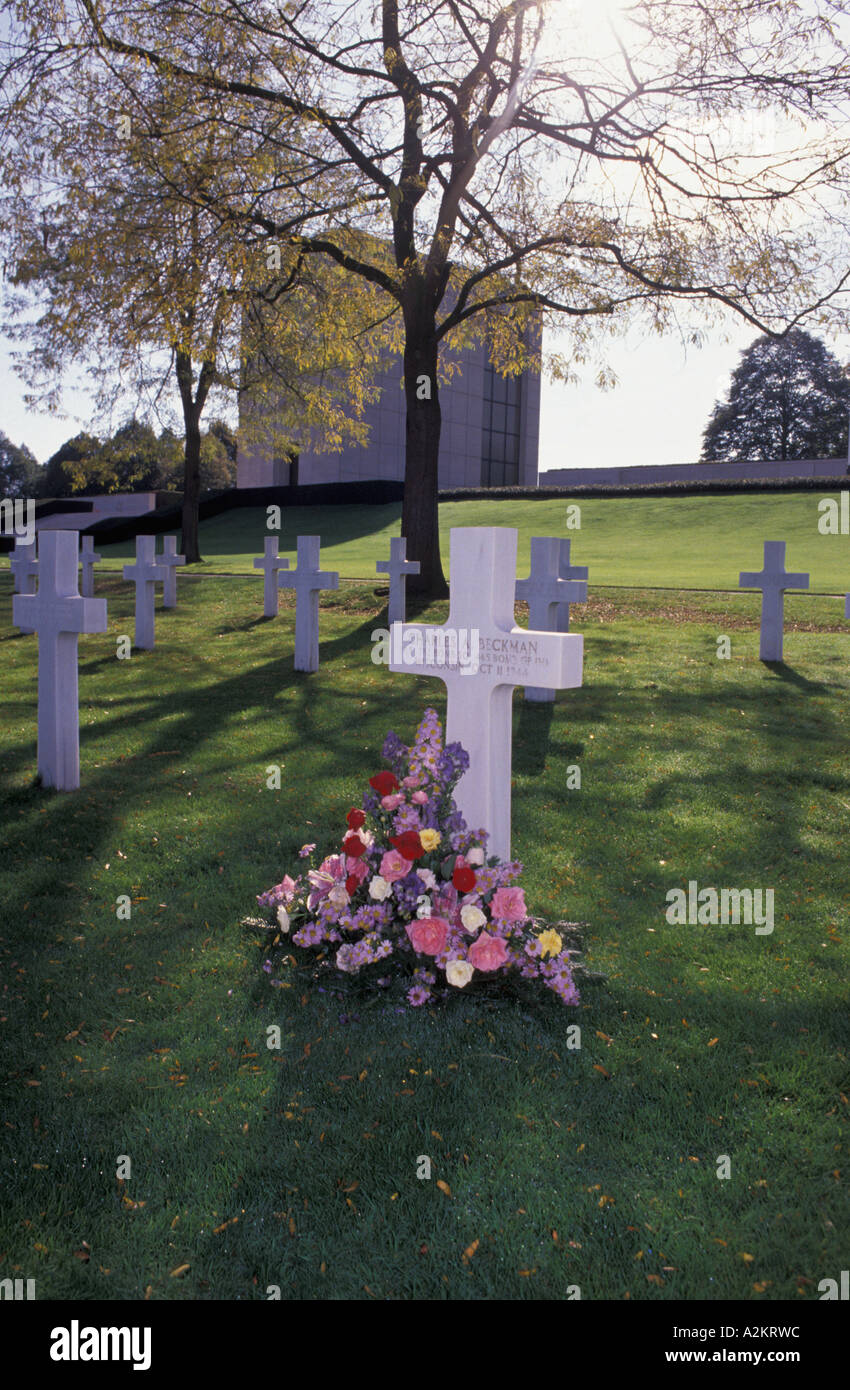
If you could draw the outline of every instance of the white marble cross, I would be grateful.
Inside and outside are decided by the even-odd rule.
[[[36,557],[36,542],[27,544],[17,540],[10,561],[10,567],[14,581],[14,592],[23,595],[33,595],[36,591],[36,579],[38,572],[38,561]],[[24,634],[32,634],[33,628],[20,626],[20,631]]]
[[[94,552],[94,539],[90,536],[82,536],[80,540],[81,548],[80,561],[82,568],[80,591],[82,596],[89,598],[94,597],[94,582],[93,571],[94,565],[100,561],[102,557],[99,553]]]
[[[406,618],[406,578],[407,574],[416,575],[420,574],[420,562],[406,559],[406,537],[392,537],[390,543],[390,559],[376,562],[376,573],[388,573],[390,582],[389,589],[388,618],[390,625],[395,621],[404,622]]]
[[[296,670],[312,672],[319,668],[319,591],[325,589],[338,590],[339,572],[324,572],[319,569],[321,540],[319,536],[298,536],[297,541],[297,570],[278,576],[279,588],[294,588],[296,593],[295,654],[294,666]]]
[[[156,536],[139,534],[136,538],[136,563],[123,567],[123,577],[135,584],[135,645],[137,649],[152,650],[155,645],[155,583],[164,582],[168,572],[157,560],[155,552]]]
[[[253,560],[253,567],[264,571],[264,617],[274,618],[278,612],[279,587],[278,572],[289,569],[289,560],[278,556],[279,538],[276,536],[266,536],[264,544],[264,556]]]
[[[741,572],[739,576],[739,587],[762,589],[762,600],[760,642],[760,660],[765,661],[783,661],[784,593],[785,589],[809,589],[809,573],[789,573],[785,571],[785,556],[786,542],[765,540],[763,569],[759,572]]]
[[[391,630],[390,670],[440,678],[447,686],[447,742],[459,741],[470,755],[470,767],[460,780],[454,795],[470,829],[489,831],[489,853],[510,859],[511,748],[513,688],[533,684],[560,689],[582,684],[583,637],[517,628],[514,619],[517,531],[509,528],[456,528],[451,531],[450,611],[445,625],[395,624]],[[458,660],[461,650],[472,660]]]
[[[531,540],[531,563],[529,577],[516,582],[516,600],[526,600],[529,606],[529,627],[537,630],[569,632],[569,604],[587,601],[587,567],[570,566],[570,540],[535,537]],[[525,689],[525,700],[531,702],[554,702],[555,690],[530,686]]]
[[[107,628],[107,600],[86,598],[78,594],[78,531],[45,530],[39,536],[38,592],[34,595],[18,595],[13,600],[13,617],[16,624],[25,623],[39,635],[38,688],[38,770],[44,786],[68,791],[79,787],[78,635],[82,633],[106,632]]]
[[[157,563],[164,568],[165,574],[163,592],[163,607],[167,609],[174,609],[177,605],[176,567],[186,565],[186,555],[178,554],[176,549],[177,543],[175,536],[163,536],[163,552],[156,557]]]

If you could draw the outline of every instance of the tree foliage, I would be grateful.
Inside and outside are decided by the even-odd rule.
[[[16,445],[0,430],[0,496],[13,498],[37,496],[41,483],[43,471],[35,458],[26,445]]]
[[[203,6],[155,0],[68,0],[58,17],[53,0],[26,0],[30,36],[9,58],[13,114],[38,103],[30,85],[81,49],[121,79],[132,103],[151,82],[184,114],[162,134],[179,146],[183,130],[224,175],[195,188],[187,204],[242,237],[247,261],[267,244],[278,249],[285,274],[320,257],[346,272],[348,285],[369,285],[389,307],[388,341],[402,345],[407,424],[403,533],[423,569],[416,586],[436,593],[443,588],[437,520],[440,374],[451,370],[451,348],[484,338],[497,370],[513,374],[537,362],[537,324],[568,323],[573,347],[551,366],[569,376],[602,332],[641,314],[659,332],[676,321],[677,306],[692,306],[703,316],[737,312],[761,331],[778,332],[812,314],[822,323],[845,315],[848,263],[845,224],[848,136],[844,111],[850,66],[839,27],[845,0],[717,0],[635,0],[608,33],[586,5],[584,34],[575,7],[550,0],[302,0],[296,5],[209,0]]]
[[[727,396],[716,403],[703,436],[703,459],[709,461],[812,459],[841,457],[847,454],[850,383],[841,364],[820,339],[798,328],[782,338],[759,337],[744,352],[732,376]]]

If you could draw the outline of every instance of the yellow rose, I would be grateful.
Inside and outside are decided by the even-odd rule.
[[[550,928],[539,935],[537,940],[541,946],[544,956],[547,954],[554,956],[560,953],[563,944],[561,936],[555,930]]]
[[[441,834],[433,829],[425,829],[418,832],[423,849],[427,852],[434,850],[439,844],[441,840]]]
[[[448,962],[446,968],[446,975],[448,983],[462,989],[470,980],[474,972],[474,968],[467,960],[455,960]]]

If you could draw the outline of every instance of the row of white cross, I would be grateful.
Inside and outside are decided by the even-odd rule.
[[[407,560],[404,538],[393,539],[390,560],[378,562],[377,570],[390,576],[391,652],[406,654],[390,661],[390,670],[440,678],[447,687],[447,741],[459,741],[470,755],[470,768],[458,785],[456,799],[470,827],[490,832],[490,851],[506,859],[510,853],[511,706],[514,688],[524,686],[528,700],[553,700],[555,691],[582,684],[583,638],[569,632],[569,605],[587,598],[587,569],[570,565],[570,541],[535,537],[531,546],[531,573],[527,579],[516,581],[517,531],[507,528],[454,528],[451,533],[450,611],[443,626],[404,623],[405,576],[419,571],[419,563]],[[39,634],[38,765],[43,784],[67,790],[79,786],[79,748],[77,642],[79,634],[106,631],[106,601],[91,597],[91,567],[97,560],[89,537],[83,537],[83,595],[77,592],[77,533],[45,530],[40,535],[38,560],[29,546],[17,547],[12,563],[19,592],[13,601],[13,619],[22,631]],[[318,669],[318,592],[338,588],[339,574],[320,570],[320,537],[303,535],[297,540],[298,569],[278,556],[278,539],[267,538],[264,557],[253,564],[264,571],[264,612],[275,616],[279,587],[296,589],[296,669],[311,671]],[[166,554],[156,556],[154,536],[137,536],[136,562],[122,571],[136,586],[136,647],[153,647],[154,584],[164,582],[167,608],[176,604],[176,566],[185,563],[172,536],[165,539]],[[782,660],[783,591],[808,588],[809,575],[784,572],[785,542],[765,542],[763,570],[740,574],[740,586],[762,589],[761,659]],[[445,658],[447,634],[476,633],[478,644],[474,674]],[[516,599],[529,603],[530,628],[522,629],[513,622]],[[426,658],[410,661],[407,637],[415,637]],[[38,579],[38,593],[27,591]],[[850,595],[844,613],[850,618]]]

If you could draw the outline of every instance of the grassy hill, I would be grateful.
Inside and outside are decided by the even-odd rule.
[[[818,500],[833,493],[802,492],[778,494],[589,499],[581,502],[581,529],[566,530],[567,502],[562,500],[479,500],[442,503],[440,510],[444,562],[447,568],[451,527],[501,525],[516,527],[519,533],[519,573],[527,572],[530,539],[534,534],[571,537],[574,563],[589,565],[591,586],[619,585],[641,587],[736,589],[740,569],[760,569],[764,539],[787,540],[787,568],[810,573],[813,592],[837,593],[850,589],[850,537],[823,535],[818,531]],[[323,541],[323,564],[346,578],[374,577],[376,560],[389,554],[389,538],[399,531],[400,506],[394,504],[372,507],[358,506],[289,508],[284,511],[281,553],[293,556],[297,534],[320,534]],[[201,543],[207,572],[253,572],[252,558],[261,553],[267,515],[260,508],[229,511],[202,524]],[[132,556],[132,542],[101,548],[105,566],[118,568]]]

